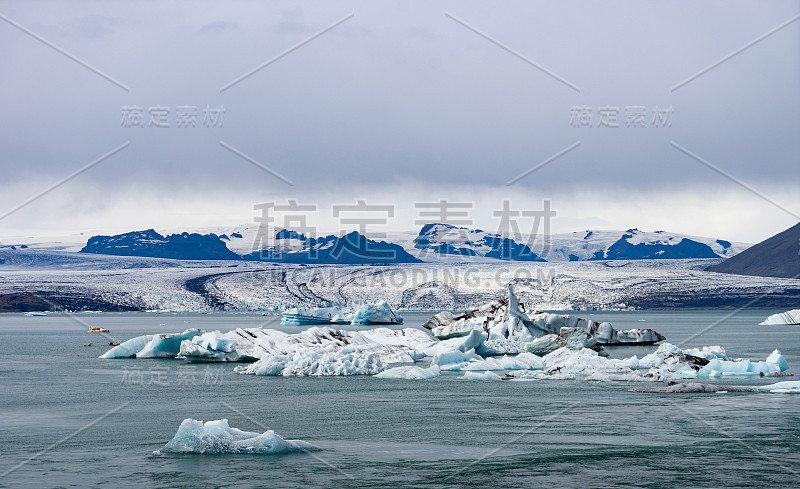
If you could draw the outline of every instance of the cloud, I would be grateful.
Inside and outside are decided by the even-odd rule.
[[[217,5],[213,3],[128,4],[80,3],[66,6],[54,1],[44,9],[16,3],[8,15],[131,88],[128,93],[6,23],[0,24],[1,61],[5,74],[0,83],[3,203],[9,205],[26,189],[41,189],[128,140],[131,146],[73,182],[89,189],[96,209],[73,205],[73,222],[108,221],[104,208],[137,209],[136,190],[159,197],[189,224],[202,220],[185,202],[205,201],[222,210],[235,200],[239,209],[219,215],[247,217],[248,205],[273,195],[387,195],[407,201],[417,187],[448,195],[534,195],[573,196],[569,218],[582,227],[593,227],[589,219],[616,227],[669,228],[671,224],[708,229],[724,237],[749,241],[789,225],[731,180],[673,147],[673,141],[747,184],[792,202],[780,189],[800,185],[797,111],[800,107],[800,47],[797,24],[790,25],[673,92],[669,88],[797,14],[790,5],[704,3],[688,5],[626,3],[620,11],[593,5],[504,3],[501,10],[482,2],[395,4],[321,2]],[[56,227],[59,210],[47,204],[64,201],[44,199],[13,226]],[[351,13],[355,16],[221,93],[220,88]],[[721,203],[707,202],[703,216],[681,221],[686,205],[666,204],[673,195],[686,202],[732,191]],[[221,140],[295,183],[293,188],[220,146]],[[142,106],[145,128],[122,128],[122,107]],[[764,212],[761,220],[753,218],[753,231],[741,231],[729,211]],[[169,107],[170,128],[149,126],[149,108]],[[178,128],[178,107],[194,107],[199,115],[194,128]],[[222,127],[204,127],[204,108],[225,108]],[[505,184],[579,141],[580,145],[509,187]],[[580,94],[519,57],[513,51],[580,87]],[[150,214],[119,210],[116,221],[138,223]],[[575,128],[574,108],[589,108],[591,124]],[[445,9],[495,40],[496,44],[445,16]],[[616,112],[618,127],[600,126],[601,110]],[[668,128],[653,122],[657,110],[671,109]],[[627,115],[643,109],[643,124],[628,125]],[[731,232],[715,232],[725,222]],[[633,195],[658,196],[652,202]]]

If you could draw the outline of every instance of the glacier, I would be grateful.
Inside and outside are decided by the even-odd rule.
[[[154,453],[159,454],[167,453],[216,455],[229,454],[276,454],[283,453],[316,451],[321,449],[306,442],[298,440],[285,440],[272,430],[268,430],[263,433],[249,432],[230,427],[227,419],[223,419],[205,422],[186,418],[182,422],[173,438],[161,449]]]

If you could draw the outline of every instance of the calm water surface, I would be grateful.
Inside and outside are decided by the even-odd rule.
[[[104,346],[103,337],[86,333],[86,325],[62,315],[31,317],[0,315],[0,475],[0,487],[434,487],[488,486],[493,487],[800,487],[800,396],[762,393],[659,395],[629,392],[638,384],[567,381],[498,382],[462,381],[456,372],[428,381],[381,380],[368,377],[290,378],[244,376],[233,373],[233,365],[184,364],[175,360],[100,360],[106,346],[84,347],[90,342]],[[657,312],[583,312],[596,320],[610,320],[618,329],[653,327],[675,344],[710,326],[720,323],[684,346],[723,345],[732,356],[762,360],[775,348],[780,348],[794,370],[800,371],[800,326],[756,326],[770,311],[745,311],[725,320],[726,311]],[[154,455],[175,433],[184,417],[205,420],[228,418],[231,426],[250,431],[273,429],[285,438],[306,440],[324,449],[312,455]],[[146,333],[181,331],[189,327],[228,330],[236,327],[275,326],[271,318],[253,314],[133,314],[79,314],[85,324],[106,327],[119,342]],[[646,354],[655,347],[619,347],[609,351],[615,358]],[[431,314],[405,313],[406,327],[418,325]],[[733,384],[766,384],[776,379],[724,380]]]

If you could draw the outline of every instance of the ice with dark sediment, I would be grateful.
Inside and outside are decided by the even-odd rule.
[[[559,335],[563,328],[580,328],[590,337],[588,342],[598,346],[627,345],[649,345],[665,340],[663,336],[651,329],[633,329],[625,331],[617,331],[609,322],[598,322],[571,315],[563,315],[541,312],[526,313],[523,305],[519,303],[511,285],[509,285],[507,297],[485,304],[474,310],[458,315],[445,311],[438,313],[423,324],[437,338],[443,340],[467,335],[474,330],[485,331],[489,336],[477,353],[484,355],[493,355],[514,354],[526,351],[526,344],[548,335]],[[548,342],[556,345],[559,339],[549,337]]]

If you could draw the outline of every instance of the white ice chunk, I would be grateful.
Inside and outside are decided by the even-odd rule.
[[[796,309],[772,315],[768,317],[759,324],[761,325],[796,325],[800,324],[800,309]]]
[[[423,354],[432,357],[440,353],[447,352],[458,351],[465,352],[471,349],[474,350],[484,342],[489,335],[485,332],[477,330],[471,330],[467,336],[453,338],[436,342],[422,349]]]
[[[477,372],[471,371],[467,371],[462,378],[466,380],[502,380],[502,377],[495,373],[491,371]]]
[[[360,307],[352,316],[351,323],[355,325],[386,324],[403,324],[403,318],[391,308],[391,307],[386,301],[382,300],[375,304],[366,304]]]
[[[204,422],[188,418],[183,420],[175,435],[158,453],[228,454],[271,454],[301,451],[311,451],[320,449],[308,443],[298,440],[285,440],[272,430],[268,430],[263,433],[249,432],[230,427],[227,419]]]
[[[371,375],[379,373],[386,368],[384,363],[378,358],[368,352],[360,351],[354,347],[347,347],[327,352],[321,349],[309,349],[285,355],[275,355],[265,356],[255,363],[236,367],[234,371],[241,374],[245,374],[265,376],[332,376],[355,375]]]
[[[785,381],[757,387],[759,390],[772,392],[775,393],[800,393],[800,381]]]
[[[181,333],[146,335],[136,337],[126,341],[119,345],[112,348],[99,357],[104,359],[123,358],[173,358],[179,353],[181,342],[186,339],[190,339],[202,333],[197,329],[188,329]]]
[[[389,379],[400,379],[425,380],[441,376],[441,371],[438,365],[434,365],[428,368],[423,368],[416,366],[404,366],[392,368],[375,375],[376,378]]]

